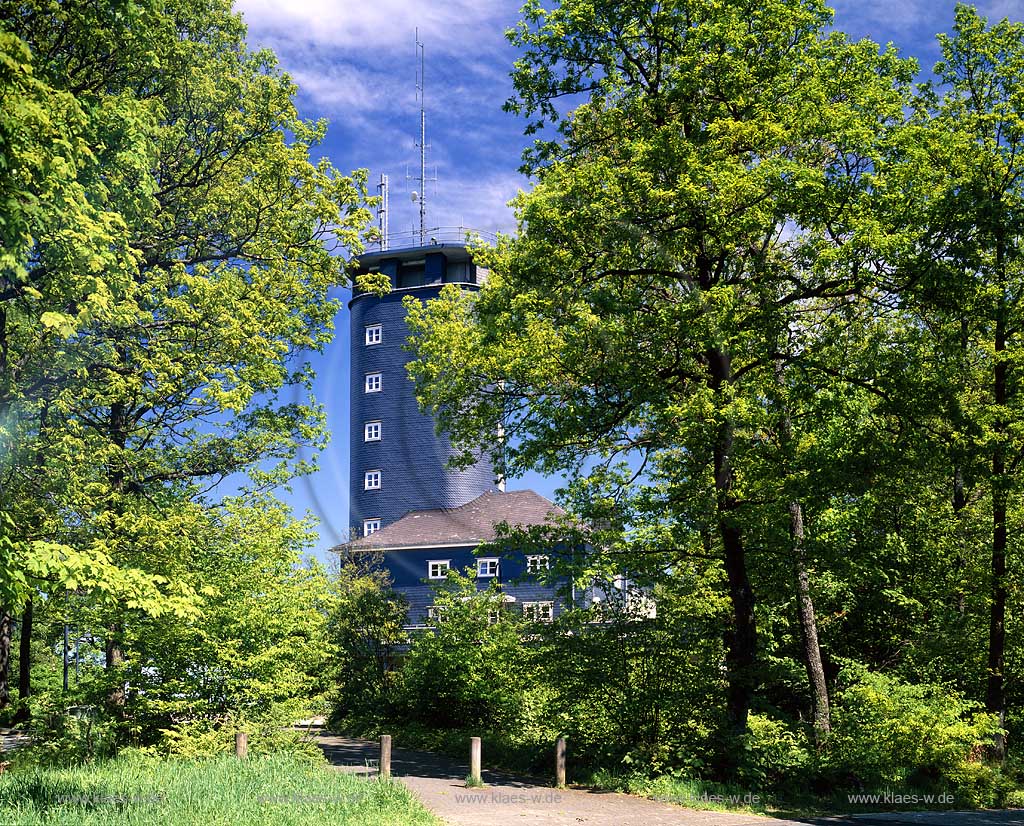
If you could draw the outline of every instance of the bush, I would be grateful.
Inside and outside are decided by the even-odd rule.
[[[832,770],[865,788],[874,790],[896,787],[936,788],[955,792],[959,804],[979,805],[991,801],[996,789],[995,770],[979,761],[985,747],[999,727],[995,716],[980,712],[981,705],[945,687],[931,684],[911,685],[880,674],[864,671],[854,675],[854,681],[838,694],[833,716],[833,736],[830,741],[829,760]]]
[[[744,738],[742,754],[738,763],[738,777],[748,789],[758,790],[791,788],[807,776],[814,763],[814,752],[805,732],[788,723],[759,714],[751,714],[748,719],[749,732]]]
[[[257,755],[284,753],[312,762],[321,763],[324,759],[321,749],[300,730],[283,727],[276,721],[264,721],[257,723],[226,718],[219,721],[204,719],[178,724],[161,732],[162,738],[153,750],[168,756],[190,759],[210,757],[234,752],[235,731],[245,731],[248,736],[248,750],[250,754]]]
[[[521,622],[503,613],[499,621],[492,623],[489,614],[502,609],[502,595],[493,588],[478,590],[472,578],[451,572],[447,583],[438,590],[434,602],[442,614],[434,629],[415,638],[402,668],[403,711],[410,721],[441,728],[513,731],[526,706],[527,669]]]

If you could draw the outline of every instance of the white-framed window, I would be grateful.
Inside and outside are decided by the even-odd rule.
[[[528,574],[539,574],[544,571],[547,571],[550,567],[550,558],[546,555],[528,555],[526,558],[526,570]]]
[[[432,622],[443,621],[447,608],[444,606],[430,605],[427,609],[428,620]]]
[[[382,388],[382,374],[378,372],[365,374],[364,391],[366,393],[373,393],[380,392]]]
[[[485,578],[492,578],[498,576],[499,570],[499,558],[481,558],[477,560],[477,577]]]
[[[450,568],[450,560],[430,560],[428,563],[428,579],[445,579]]]
[[[381,470],[371,470],[364,473],[364,490],[377,490],[381,489]]]
[[[380,344],[382,341],[382,324],[373,324],[365,326],[365,345],[368,346]]]
[[[501,612],[500,609],[495,608],[488,610],[488,624],[491,625],[497,624],[500,620],[501,616]]]
[[[551,622],[553,617],[553,603],[549,601],[544,602],[523,602],[523,609],[524,615],[527,620],[538,622]]]
[[[382,430],[380,421],[371,421],[364,424],[364,442],[379,441],[382,439]]]
[[[381,520],[378,518],[363,519],[363,536],[369,536],[381,529]]]

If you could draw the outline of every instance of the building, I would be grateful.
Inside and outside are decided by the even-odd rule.
[[[433,243],[429,245],[367,253],[358,259],[358,271],[385,273],[391,281],[391,292],[384,296],[356,292],[351,300],[350,513],[350,541],[339,549],[348,553],[379,552],[396,588],[410,601],[410,625],[429,625],[432,585],[445,579],[448,568],[475,570],[481,588],[497,580],[510,606],[540,620],[551,620],[561,608],[554,585],[541,583],[548,560],[544,554],[511,553],[485,560],[474,555],[476,546],[494,539],[496,523],[526,526],[542,524],[562,515],[555,505],[532,491],[506,492],[484,450],[472,466],[457,470],[447,466],[454,453],[447,436],[437,433],[433,419],[419,411],[405,367],[411,356],[404,349],[408,333],[402,300],[410,295],[424,301],[437,296],[444,285],[453,283],[466,290],[478,290],[487,272],[476,266],[464,243]]]

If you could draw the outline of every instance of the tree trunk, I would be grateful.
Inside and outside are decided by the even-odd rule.
[[[118,669],[124,662],[123,641],[122,643],[123,627],[120,623],[115,622],[109,626],[105,644],[105,667],[109,671]],[[108,698],[110,705],[116,709],[122,709],[125,703],[125,695],[123,682],[119,682],[112,690]]]
[[[792,561],[797,599],[797,611],[804,662],[808,677],[812,703],[812,713],[816,747],[821,751],[830,732],[830,704],[821,653],[806,561],[804,520],[801,502],[795,500],[788,503]],[[784,455],[784,473],[789,474],[793,440],[792,421],[787,402],[782,402],[779,427],[780,439]],[[784,390],[783,367],[781,360],[775,363],[775,378],[781,394]]]
[[[22,722],[28,720],[30,716],[27,701],[31,694],[31,668],[32,664],[31,651],[31,644],[33,629],[33,601],[30,597],[26,602],[23,611],[20,626],[19,644],[18,685],[19,707],[15,717],[15,722]]]
[[[124,627],[120,620],[114,620],[109,624],[105,642],[105,667],[108,672],[116,670],[124,663],[123,639]],[[125,447],[127,440],[126,406],[120,402],[116,402],[111,405],[109,416],[109,432],[111,441],[121,449]],[[123,469],[118,464],[108,470],[111,488],[118,500],[115,504],[115,511],[122,507],[119,498],[124,489],[125,477]],[[119,711],[125,706],[124,682],[120,682],[111,689],[108,702],[112,708]]]
[[[1006,714],[1004,676],[1005,642],[1005,620],[1007,596],[1006,575],[1008,480],[1003,441],[1006,428],[1005,421],[997,420],[995,424],[996,438],[992,459],[992,485],[993,531],[991,565],[991,596],[986,698],[986,709],[997,716],[1001,727],[1005,728]],[[1006,319],[1005,298],[997,311],[995,339],[994,390],[994,405],[1001,411],[1007,403]],[[995,759],[1004,760],[1006,751],[1006,737],[1001,733],[994,738],[991,752]]]
[[[806,556],[804,546],[804,530],[802,505],[794,500],[789,506],[794,573],[797,592],[797,607],[805,664],[811,689],[815,742],[818,749],[822,750],[830,732],[830,704],[818,637],[815,612],[810,592],[809,577],[806,567]]]
[[[10,659],[12,639],[12,617],[8,610],[5,608],[0,610],[0,709],[7,708],[10,698],[10,688],[9,684],[10,670]]]
[[[727,694],[727,716],[731,734],[738,736],[746,733],[750,707],[756,684],[756,666],[757,636],[754,593],[748,577],[742,533],[735,520],[736,499],[733,492],[734,474],[731,464],[735,429],[730,421],[724,420],[719,423],[712,447],[718,528],[723,547],[724,560],[733,614],[733,627],[726,638]],[[707,352],[712,390],[719,391],[731,379],[731,360],[727,353],[717,349]]]

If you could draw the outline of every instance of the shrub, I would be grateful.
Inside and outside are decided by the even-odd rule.
[[[254,755],[284,753],[313,762],[322,762],[324,758],[318,746],[301,731],[281,726],[280,720],[246,721],[229,718],[214,720],[204,718],[178,724],[161,732],[161,740],[153,750],[171,757],[191,759],[209,757],[232,752],[234,748],[235,731],[245,731],[248,735],[248,752]]]
[[[744,737],[743,752],[738,763],[738,777],[748,788],[759,790],[790,787],[807,775],[814,762],[813,748],[804,731],[786,722],[759,714],[751,714],[748,719],[748,734]]]
[[[833,770],[866,788],[878,789],[902,786],[943,788],[955,792],[959,803],[982,804],[991,797],[995,784],[994,770],[978,761],[984,746],[998,729],[996,716],[980,712],[981,705],[946,687],[930,684],[911,685],[880,674],[863,671],[854,675],[854,680],[838,694],[833,717],[833,736],[830,742],[830,763]]]
[[[512,730],[526,706],[526,652],[521,633],[521,623],[504,613],[498,622],[490,623],[489,614],[502,609],[502,595],[492,588],[479,590],[471,577],[451,572],[447,583],[438,590],[434,602],[442,614],[434,629],[415,638],[401,671],[405,713],[411,721],[442,728],[473,728],[498,731]]]

